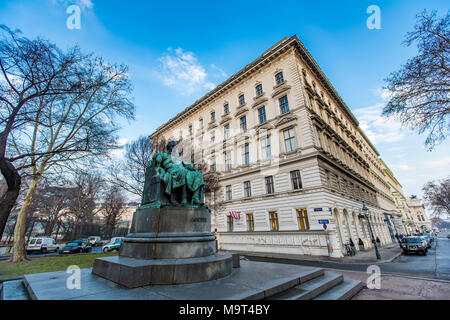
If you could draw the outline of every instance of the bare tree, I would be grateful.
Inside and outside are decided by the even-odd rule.
[[[14,132],[11,145],[16,155],[10,161],[23,160],[32,170],[31,182],[25,197],[16,225],[13,261],[18,261],[26,259],[24,252],[24,224],[28,210],[33,200],[36,189],[43,175],[68,162],[75,162],[86,157],[101,156],[107,156],[112,148],[116,147],[118,125],[117,118],[122,117],[130,119],[134,117],[134,107],[128,97],[131,92],[131,85],[124,66],[109,65],[97,58],[91,58],[84,62],[79,75],[81,82],[90,84],[82,92],[68,93],[63,96],[43,97],[37,101],[36,111],[31,126],[26,126]]]
[[[68,192],[67,211],[69,222],[71,222],[70,229],[70,238],[73,239],[78,235],[82,224],[91,223],[98,212],[96,199],[97,201],[104,187],[104,180],[98,175],[85,172],[81,172],[76,175],[74,185]]]
[[[46,184],[36,191],[35,198],[30,211],[38,213],[39,217],[39,221],[44,225],[44,236],[51,236],[53,233],[55,228],[59,225],[61,220],[67,212],[66,210],[68,205],[69,197],[69,193],[71,193],[72,189],[65,187],[53,186]],[[56,233],[58,235],[58,229]]]
[[[125,206],[125,201],[124,197],[121,193],[118,186],[113,185],[106,189],[104,201],[101,206],[100,215],[103,217],[104,221],[105,230],[104,234],[107,238],[111,238],[114,230],[116,227],[126,209]]]
[[[18,129],[29,126],[38,113],[43,113],[39,108],[39,101],[46,101],[51,97],[55,98],[62,95],[85,91],[92,83],[82,83],[83,66],[90,57],[86,55],[82,55],[76,47],[63,52],[51,43],[40,38],[33,40],[21,36],[20,31],[12,31],[5,26],[0,25],[0,170],[7,184],[7,191],[0,197],[0,235],[2,234],[6,221],[19,194],[22,183],[20,171],[26,168],[13,164],[16,159],[13,151],[9,150],[11,134]],[[31,156],[31,154],[24,154],[23,157]],[[35,155],[42,156],[45,154]]]
[[[145,171],[152,155],[152,140],[145,136],[141,136],[136,140],[126,145],[126,152],[123,161],[120,161],[109,167],[109,177],[108,181],[112,184],[123,189],[128,192],[142,198],[143,189],[145,180]]]
[[[426,10],[416,16],[418,20],[413,32],[408,32],[404,43],[408,46],[416,42],[418,46],[418,55],[408,60],[399,71],[394,72],[386,79],[387,83],[386,89],[390,92],[391,96],[383,111],[383,116],[398,118],[406,126],[416,130],[421,134],[427,131],[428,135],[424,144],[431,150],[439,143],[443,141],[449,133],[450,125],[449,115],[450,111],[450,10],[441,18],[437,18],[437,13],[433,10],[429,15]]]
[[[446,215],[450,215],[450,178],[439,181],[431,181],[425,184],[423,188],[424,196],[424,200],[426,205],[433,210],[432,218],[440,218]]]

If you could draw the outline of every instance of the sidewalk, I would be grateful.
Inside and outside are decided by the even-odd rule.
[[[342,258],[335,258],[323,256],[299,255],[292,254],[274,253],[247,252],[239,251],[227,251],[231,253],[238,253],[242,256],[270,258],[275,259],[280,259],[315,262],[332,262],[336,263],[359,264],[380,264],[392,262],[403,253],[402,252],[398,244],[395,243],[378,248],[381,257],[381,261],[376,259],[375,249],[371,249],[364,251],[360,251],[354,256],[345,256]]]

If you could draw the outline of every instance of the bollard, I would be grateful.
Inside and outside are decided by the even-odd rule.
[[[240,268],[240,254],[232,254],[232,267],[235,268]]]

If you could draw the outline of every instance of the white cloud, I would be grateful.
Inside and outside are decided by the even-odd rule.
[[[217,72],[214,75],[214,77],[219,78],[223,78],[227,77],[227,75],[224,70],[220,68],[214,64],[211,64],[211,69],[215,70]]]
[[[80,7],[83,11],[87,9],[92,9],[94,5],[93,1],[91,0],[51,0],[51,2],[55,5],[61,5],[67,7],[68,7],[72,5],[76,5]]]
[[[390,143],[400,141],[404,138],[404,133],[402,129],[401,124],[397,121],[393,119],[387,119],[381,116],[381,113],[385,103],[379,103],[372,106],[365,107],[361,108],[355,110],[355,114],[360,123],[361,128],[366,134],[373,143]]]
[[[407,164],[393,164],[389,167],[395,170],[402,171],[409,171],[416,170],[416,168],[411,166]]]
[[[169,47],[166,53],[158,59],[162,67],[162,71],[158,74],[165,85],[173,88],[183,93],[190,94],[198,90],[206,89],[211,90],[216,86],[207,80],[208,75],[205,69],[198,61],[193,52],[185,52],[181,47],[174,50]]]
[[[450,167],[450,156],[444,156],[442,158],[426,162],[425,165],[426,167],[430,168],[449,167]]]
[[[392,92],[386,89],[379,87],[377,88],[369,90],[376,96],[379,97],[384,101],[386,102],[391,98]]]

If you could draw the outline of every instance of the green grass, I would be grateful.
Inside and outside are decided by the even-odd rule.
[[[117,255],[119,253],[115,252],[114,253],[82,254],[50,256],[31,258],[30,261],[20,262],[15,263],[11,262],[0,262],[0,279],[5,278],[21,276],[27,274],[28,274],[66,270],[69,265],[76,265],[82,268],[88,268],[93,266],[94,260],[98,257],[104,257]],[[8,272],[5,275],[4,272]]]

